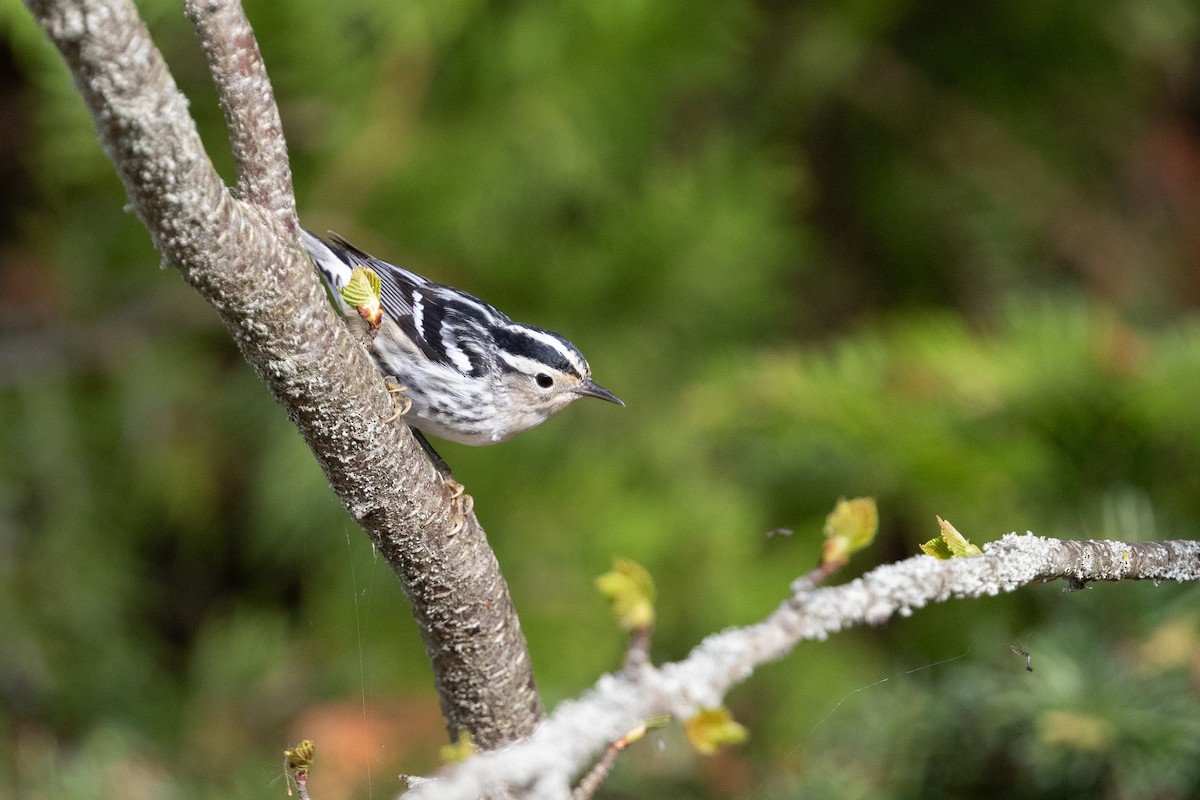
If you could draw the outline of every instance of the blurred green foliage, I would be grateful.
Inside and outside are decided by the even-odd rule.
[[[570,335],[627,409],[581,403],[541,428],[495,448],[442,450],[472,494],[514,593],[544,696],[553,705],[620,663],[624,641],[592,583],[621,554],[647,566],[659,590],[654,657],[680,658],[707,632],[760,618],[818,558],[823,520],[838,496],[873,495],[880,505],[880,538],[850,569],[908,556],[935,533],[938,513],[978,544],[1013,530],[1068,537],[1194,538],[1200,521],[1200,78],[1200,7],[1180,0],[1104,0],[1090,3],[562,2],[247,2],[279,98],[306,225],[337,230],[375,253],[487,298],[513,315]],[[310,456],[207,308],[160,261],[132,213],[61,63],[17,3],[0,4],[0,695],[0,798],[283,796],[282,748],[315,738],[314,797],[394,796],[396,773],[429,770],[444,739],[423,651],[395,581],[333,497]],[[1114,585],[1072,594],[1035,586],[1009,597],[928,608],[875,630],[850,631],[765,668],[728,699],[750,742],[706,760],[691,753],[678,726],[651,733],[621,757],[603,797],[1191,797],[1200,793],[1200,631],[1191,587]],[[175,0],[139,3],[186,94],[219,170],[232,174],[220,113],[198,48]]]

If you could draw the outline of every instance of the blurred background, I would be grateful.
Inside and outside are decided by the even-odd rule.
[[[303,221],[571,337],[627,409],[583,401],[542,427],[494,448],[439,447],[471,494],[512,589],[547,704],[573,696],[620,663],[625,641],[592,583],[621,554],[654,574],[660,595],[654,658],[679,659],[708,632],[760,619],[816,561],[824,517],[840,495],[878,498],[881,538],[836,580],[915,553],[942,515],[979,544],[1015,530],[1067,538],[1197,538],[1200,517],[1200,4],[1178,0],[972,3],[629,0],[489,3],[467,0],[247,2],[282,110]],[[396,581],[331,493],[313,459],[208,308],[159,258],[126,199],[61,62],[17,2],[0,3],[0,796],[19,798],[284,798],[281,750],[304,735],[317,740],[316,799],[394,797],[399,773],[434,769],[445,737],[425,656]],[[1195,587],[1116,584],[1065,595],[1057,584],[981,601],[957,601],[802,647],[735,690],[727,701],[751,739],[710,759],[694,754],[676,727],[658,731],[623,754],[602,798],[1179,798],[1200,796],[1200,614]],[[176,0],[138,3],[186,94],[219,169],[232,180],[226,134],[200,51]]]

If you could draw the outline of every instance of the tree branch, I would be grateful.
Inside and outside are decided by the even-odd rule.
[[[443,800],[480,797],[503,786],[521,792],[522,797],[569,798],[571,780],[617,739],[650,717],[669,712],[678,719],[691,718],[700,708],[720,706],[724,695],[761,665],[785,656],[801,641],[826,638],[829,634],[862,624],[880,624],[892,616],[953,598],[993,596],[1033,583],[1063,578],[1075,589],[1089,581],[1143,580],[1200,581],[1200,541],[1129,543],[1102,541],[1069,541],[1011,534],[985,547],[985,555],[941,561],[924,555],[878,568],[844,585],[818,589],[804,577],[793,584],[792,595],[762,622],[710,635],[682,661],[640,671],[635,675],[605,675],[579,699],[562,703],[529,739],[498,751],[477,755],[439,778],[422,782],[403,796],[408,800]]]
[[[239,198],[230,193],[212,167],[182,96],[131,0],[25,0],[41,27],[62,53],[135,209],[163,256],[214,306],[245,357],[287,412],[320,463],[337,494],[402,581],[426,645],[452,739],[465,727],[479,746],[489,748],[518,739],[532,730],[542,715],[523,635],[494,557],[476,518],[453,499],[404,424],[385,424],[393,406],[369,357],[333,312],[299,243],[289,169],[274,102],[254,38],[236,0],[192,0],[187,9],[199,32],[223,106],[237,162]]]
[[[185,11],[192,22],[208,59],[211,74],[216,84],[238,173],[237,197],[273,212],[295,234],[296,209],[286,145],[277,106],[256,39],[240,3],[223,0],[185,0]]]

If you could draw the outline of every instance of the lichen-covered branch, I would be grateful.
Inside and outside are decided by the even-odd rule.
[[[388,423],[393,405],[369,357],[335,316],[298,241],[290,172],[273,97],[253,34],[236,0],[191,0],[186,8],[198,31],[223,106],[238,169],[238,193],[230,192],[215,172],[182,96],[131,0],[25,0],[38,23],[61,52],[96,123],[100,139],[123,182],[132,204],[162,255],[214,306],[244,355],[296,425],[340,497],[402,581],[425,642],[452,737],[464,727],[484,749],[512,741],[530,732],[542,715],[524,639],[498,566],[475,517],[453,498],[402,422]]]
[[[286,146],[278,110],[255,36],[239,2],[224,0],[185,0],[185,10],[195,28],[210,65],[210,72],[217,85],[238,173],[236,194],[240,199],[274,212],[281,223],[290,227],[296,223],[296,210]]]
[[[826,638],[829,634],[858,625],[882,623],[898,612],[904,613],[953,598],[969,598],[996,595],[1038,582],[1065,578],[1075,588],[1087,582],[1127,580],[1200,581],[1200,541],[1128,543],[1104,541],[1069,541],[1011,534],[985,547],[984,556],[939,560],[922,555],[876,569],[844,585],[817,589],[809,579],[799,579],[793,586],[792,595],[760,623],[716,633],[703,641],[683,660],[655,669],[647,666],[634,674],[606,675],[579,699],[562,703],[528,740],[499,751],[477,755],[440,778],[422,782],[403,796],[408,800],[474,798],[506,786],[522,797],[568,798],[571,781],[614,741],[646,719],[667,712],[683,720],[705,707],[720,706],[726,693],[764,663],[782,658],[800,641]]]

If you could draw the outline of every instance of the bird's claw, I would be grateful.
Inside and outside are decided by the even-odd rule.
[[[388,423],[392,422],[408,413],[412,405],[412,398],[404,397],[397,399],[396,395],[406,393],[407,387],[394,384],[389,381],[385,383],[387,390],[392,397],[394,408],[394,413],[384,421]]]
[[[465,486],[449,477],[443,477],[444,483],[450,491],[450,498],[457,513],[457,519],[448,534],[449,537],[453,537],[462,530],[466,523],[466,518],[473,512],[473,497],[465,492]]]

